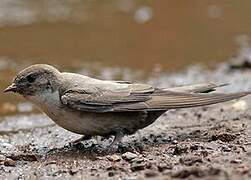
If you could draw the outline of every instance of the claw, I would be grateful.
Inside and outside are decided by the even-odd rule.
[[[107,146],[101,146],[97,145],[94,149],[93,148],[94,152],[101,154],[112,154],[117,152],[118,151],[118,147],[120,146],[118,146],[124,136],[124,134],[122,130],[118,130],[115,135],[114,139],[113,139],[112,143],[111,143]]]

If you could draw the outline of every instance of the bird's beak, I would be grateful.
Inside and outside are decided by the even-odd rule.
[[[16,92],[17,91],[17,87],[15,83],[13,83],[9,86],[3,91],[4,93],[9,92]]]

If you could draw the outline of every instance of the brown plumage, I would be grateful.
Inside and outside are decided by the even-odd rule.
[[[48,65],[33,65],[20,72],[14,80],[12,85],[5,90],[19,93],[39,106],[51,119],[64,128],[76,133],[83,134],[88,136],[99,135],[105,136],[112,135],[116,136],[113,146],[126,134],[132,134],[154,122],[159,116],[169,109],[186,108],[214,104],[240,98],[251,93],[249,92],[225,93],[207,93],[215,90],[216,88],[224,85],[216,85],[211,83],[171,88],[157,88],[147,84],[142,84],[119,81],[105,81],[92,78],[78,74],[70,73],[62,73],[53,67]]]

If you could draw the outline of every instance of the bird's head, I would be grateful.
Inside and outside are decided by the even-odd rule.
[[[7,87],[4,91],[5,92],[12,92],[17,93],[26,97],[27,96],[34,96],[39,95],[45,92],[52,92],[52,93],[58,89],[60,81],[59,76],[60,76],[60,72],[55,68],[49,65],[43,64],[36,64],[24,69],[24,70],[20,71],[14,79],[11,85]]]

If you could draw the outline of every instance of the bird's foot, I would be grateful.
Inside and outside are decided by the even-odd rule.
[[[107,146],[97,146],[94,148],[94,152],[101,154],[112,154],[117,152],[119,147],[119,145],[124,135],[123,130],[119,129],[117,129],[116,131],[116,135],[115,133],[114,138],[112,142]]]

